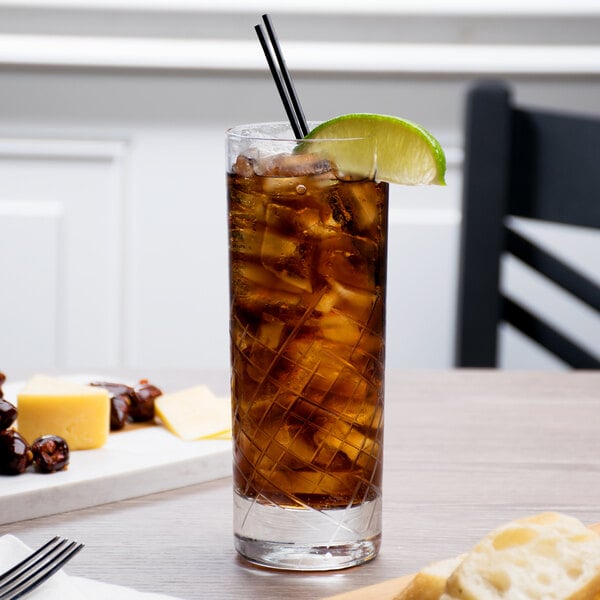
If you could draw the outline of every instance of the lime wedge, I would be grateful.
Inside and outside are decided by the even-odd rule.
[[[376,176],[378,180],[407,185],[431,184],[445,185],[446,160],[442,147],[433,135],[419,125],[397,117],[373,114],[349,114],[337,117],[322,123],[309,132],[305,139],[316,140],[323,140],[322,146],[332,143],[331,154],[339,169],[345,169],[346,156],[336,156],[334,139],[375,137],[377,149]],[[355,156],[351,157],[353,165],[362,163],[369,164],[370,157]],[[358,153],[362,146],[358,145]]]

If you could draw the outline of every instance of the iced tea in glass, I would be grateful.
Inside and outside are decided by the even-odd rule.
[[[337,569],[359,564],[375,557],[380,546],[384,378],[386,261],[388,184],[375,181],[376,141],[365,138],[328,141],[326,154],[321,142],[296,141],[285,123],[239,126],[228,132],[227,164],[230,274],[230,317],[234,459],[234,529],[236,549],[250,561],[275,568],[310,570]],[[372,164],[341,172],[335,162],[336,152],[352,155],[355,144],[371,147]]]

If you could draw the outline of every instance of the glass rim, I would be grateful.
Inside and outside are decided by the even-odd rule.
[[[282,121],[273,121],[271,122],[258,122],[238,125],[228,128],[225,132],[228,138],[243,140],[257,140],[270,142],[317,143],[340,141],[366,140],[375,137],[370,135],[361,136],[341,137],[306,139],[308,138],[297,139],[293,135],[292,128],[288,122]],[[283,130],[289,131],[290,136],[281,137],[269,134],[260,135],[260,128],[267,126],[275,127],[278,126]],[[310,130],[322,122],[321,121],[312,121],[308,123]]]

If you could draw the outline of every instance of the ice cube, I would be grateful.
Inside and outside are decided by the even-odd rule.
[[[341,184],[335,188],[334,205],[338,218],[345,226],[348,232],[367,236],[374,240],[378,240],[386,233],[381,230],[382,224],[383,196],[378,190],[375,183],[367,181],[348,184]]]
[[[379,395],[377,390],[357,372],[349,368],[344,370],[340,376],[335,381],[321,403],[324,412],[350,423],[363,425],[372,413],[374,407],[377,403]]]
[[[278,430],[275,438],[286,450],[284,461],[289,466],[301,467],[310,465],[314,456],[316,449],[312,442],[312,438],[307,440],[303,432],[303,428],[299,427],[293,428],[289,426],[284,426]]]
[[[301,259],[299,247],[302,242],[293,237],[291,237],[271,228],[267,228],[262,239],[260,255],[263,265],[270,270],[272,270],[272,264],[277,262],[288,261],[295,258]]]
[[[329,204],[332,216],[336,223],[345,231],[351,230],[351,228],[354,218],[351,204],[345,201],[347,199],[340,192],[340,187],[338,184],[332,191],[329,198]]]
[[[305,332],[305,338],[296,339],[285,348],[284,356],[295,368],[293,375],[306,389],[306,394],[310,393],[310,397],[316,400],[324,393],[328,391],[344,366],[345,360],[340,352],[344,349],[338,346],[334,348],[328,347],[328,342],[320,338],[318,328],[313,333],[310,329]],[[347,348],[345,354],[348,355]]]
[[[264,267],[288,285],[310,294],[313,290],[311,276],[312,257],[313,247],[304,232],[307,226],[314,222],[315,217],[311,211],[299,213],[285,206],[271,205],[266,210],[266,226],[261,249],[261,260]]]
[[[266,415],[270,415],[269,422],[279,421],[282,418],[283,412],[279,407],[273,405],[271,398],[277,391],[276,387],[265,382],[259,386],[255,387],[254,390],[247,390],[248,393],[242,397],[238,394],[237,402],[239,415],[244,429],[251,433],[260,428],[263,421]]]
[[[251,177],[255,174],[253,166],[253,159],[243,155],[239,155],[236,160],[232,168],[233,173],[242,177]]]
[[[306,206],[319,207],[323,205],[323,201],[327,196],[327,189],[336,184],[336,180],[332,178],[330,173],[319,174],[308,177],[270,177],[260,178],[261,188],[261,192],[272,198],[277,198],[278,202],[293,206],[300,208]]]
[[[259,326],[256,338],[257,342],[261,345],[274,350],[278,348],[281,342],[286,324],[282,321],[267,313],[263,313],[262,317],[262,321]]]
[[[321,446],[329,448],[333,450],[342,452],[347,456],[351,463],[363,467],[371,465],[378,460],[380,453],[380,444],[378,440],[366,435],[351,424],[341,420],[334,421],[320,421],[320,427],[315,434],[315,442]]]
[[[336,498],[342,498],[351,497],[358,482],[356,474],[349,472],[328,472],[322,468],[307,469],[290,471],[281,469],[271,475],[272,482],[280,489],[287,490],[294,496],[324,496]]]
[[[335,305],[338,300],[338,294],[333,290],[330,287],[320,298],[318,302],[315,307],[315,310],[319,313],[326,314],[330,312]]]
[[[316,154],[306,153],[308,154],[278,154],[261,158],[254,163],[254,172],[258,175],[272,177],[294,177],[316,175],[333,171],[331,163],[326,159]]]
[[[264,226],[258,225],[254,219],[250,219],[244,216],[230,214],[230,249],[233,254],[239,253],[245,255],[259,257],[261,250],[263,240]]]
[[[324,313],[329,313],[335,308],[355,321],[362,323],[367,323],[372,312],[377,303],[380,299],[380,294],[371,291],[360,289],[348,284],[344,284],[329,277],[328,281],[329,291],[323,295],[316,309]]]
[[[288,287],[294,288],[299,291],[303,291],[309,293],[313,291],[310,275],[310,270],[307,264],[300,260],[293,257],[279,257],[270,264],[266,259],[263,259],[263,263],[266,268],[270,270]]]
[[[266,208],[265,221],[269,228],[287,233],[291,235],[301,236],[320,222],[320,218],[319,210],[314,207],[299,207],[293,208],[284,204],[272,203]]]
[[[298,293],[298,287],[295,285],[287,285],[285,281],[273,274],[271,270],[267,270],[261,265],[254,264],[250,262],[245,263],[238,261],[232,267],[233,275],[236,281],[236,288],[241,288],[240,293],[244,294],[249,293],[246,287],[253,287],[252,292],[264,299],[267,303],[274,306],[287,305],[297,305],[301,299]],[[251,285],[244,286],[244,279]],[[271,293],[276,290],[276,294]]]
[[[256,186],[252,184],[253,180],[243,180],[249,183],[244,186],[236,186],[230,193],[229,211],[230,217],[253,219],[259,222],[263,222],[267,203],[269,199],[262,191],[256,191]]]
[[[357,345],[363,333],[364,327],[344,314],[334,310],[334,311],[324,315],[318,319],[318,324],[323,338],[331,342],[344,345],[353,348]],[[347,349],[342,356],[349,354]]]
[[[310,417],[310,406],[301,397],[306,394],[313,398],[313,402],[319,400],[307,387],[310,382],[311,372],[301,364],[291,362],[285,355],[280,358],[278,378],[284,388],[290,392],[289,394],[282,394],[278,395],[276,402],[280,404],[285,403],[286,409],[291,410],[298,416],[305,418]]]
[[[330,342],[340,345],[339,351],[341,356],[346,357],[347,362],[351,364],[359,364],[370,358],[381,360],[384,348],[384,339],[380,332],[371,330],[370,328],[356,324],[350,327],[348,334],[335,332],[335,319],[326,322],[323,332],[323,336],[327,335]],[[348,319],[345,323],[353,323],[352,319]]]
[[[312,441],[312,431],[307,438],[302,421],[295,419],[286,411],[282,411],[277,405],[271,404],[258,425],[254,427],[244,426],[244,433],[238,437],[244,445],[244,454],[251,459],[258,472],[269,478],[274,470],[280,470],[284,468],[297,469],[309,466],[316,451]]]
[[[326,279],[339,281],[343,284],[374,293],[376,292],[376,281],[377,263],[379,256],[377,244],[366,238],[345,234],[340,232],[337,236],[324,239],[319,246],[319,271]]]
[[[302,455],[303,450],[306,445],[304,441],[298,434],[298,428],[278,422],[274,423],[262,424],[268,431],[268,435],[261,438],[261,448],[263,455],[275,463],[278,470],[285,466],[292,468],[299,468],[303,466],[304,462]],[[262,459],[258,465],[259,471],[264,471],[264,467],[268,465]],[[265,472],[265,476],[269,477],[269,472]]]

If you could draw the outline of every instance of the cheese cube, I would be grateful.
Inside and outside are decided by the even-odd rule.
[[[229,398],[220,398],[214,395],[206,385],[201,385],[172,393],[164,394],[155,400],[155,407],[156,413],[166,427],[176,435],[184,440],[209,439],[230,439],[231,433],[231,407]]]
[[[17,397],[18,420],[17,428],[30,444],[39,436],[49,434],[60,436],[66,440],[71,451],[97,448],[103,446],[108,438],[110,426],[110,394],[102,388],[84,385],[40,375],[36,375],[28,381]]]

